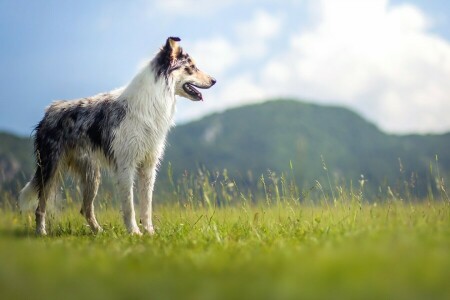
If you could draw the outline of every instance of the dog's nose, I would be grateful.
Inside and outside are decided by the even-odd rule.
[[[217,82],[215,78],[211,78],[211,86],[215,84]]]

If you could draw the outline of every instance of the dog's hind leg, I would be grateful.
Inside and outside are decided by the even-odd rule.
[[[47,186],[45,187],[39,191],[39,194],[38,199],[39,197],[38,205],[35,212],[36,222],[36,234],[39,235],[44,236],[42,235],[47,235],[46,228],[46,223],[45,219],[46,215],[46,207],[47,199],[51,197],[52,192],[53,192],[51,188],[47,188],[49,187]]]
[[[100,171],[98,166],[92,166],[88,168],[86,174],[82,180],[83,190],[83,203],[81,211],[85,217],[91,229],[95,233],[102,232],[103,230],[96,220],[94,209],[94,200],[97,194],[98,189],[100,181]]]
[[[100,181],[100,172],[98,168],[92,171],[91,174],[87,175],[83,181],[82,179],[83,191],[83,203],[82,207],[81,212],[85,217],[91,229],[95,233],[102,232],[103,230],[96,220],[94,209],[94,200],[97,194],[98,189]]]
[[[46,175],[42,175],[41,169],[42,170],[41,166],[38,166],[36,173],[32,181],[38,188],[38,205],[35,212],[36,220],[36,234],[42,236],[47,235],[45,218],[46,216],[46,207],[48,200],[52,198],[55,194],[55,186],[56,180],[55,176],[56,170],[53,170],[50,174]]]
[[[76,172],[79,177],[82,187],[83,200],[82,207],[80,212],[86,219],[92,231],[96,233],[103,231],[101,227],[98,223],[95,216],[94,207],[94,201],[97,194],[101,176],[99,167],[97,163],[93,160],[88,157],[80,158],[73,159],[70,164],[72,169]]]

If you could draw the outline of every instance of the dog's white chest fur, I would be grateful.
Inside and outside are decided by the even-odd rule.
[[[123,91],[118,100],[122,99],[126,99],[127,103],[127,113],[125,118],[117,130],[112,147],[115,152],[125,159],[124,164],[129,165],[130,163],[135,165],[141,163],[144,159],[149,159],[157,163],[162,155],[164,150],[166,137],[170,128],[174,125],[173,120],[175,109],[176,99],[173,91],[170,87],[174,85],[161,84],[159,81],[167,79],[163,78],[155,78],[154,73],[148,67],[136,76],[127,88]]]

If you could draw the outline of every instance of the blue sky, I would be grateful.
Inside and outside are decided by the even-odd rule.
[[[384,130],[397,133],[450,131],[450,6],[447,1],[429,0],[402,1],[374,0],[301,0],[280,1],[272,0],[210,1],[204,0],[125,1],[0,1],[0,66],[0,129],[28,135],[42,116],[45,107],[53,100],[83,97],[110,90],[126,84],[146,59],[151,58],[169,35],[182,37],[182,46],[195,58],[202,69],[217,78],[218,84],[204,93],[206,102],[195,103],[179,98],[176,118],[178,123],[198,118],[211,112],[275,97],[290,97],[323,104],[341,105],[355,110]]]

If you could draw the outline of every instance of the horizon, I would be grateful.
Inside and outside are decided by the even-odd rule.
[[[175,127],[183,126],[198,122],[216,115],[224,114],[236,110],[249,107],[264,105],[271,103],[282,102],[288,102],[295,103],[299,105],[303,105],[314,106],[326,109],[342,109],[353,113],[356,117],[373,126],[382,133],[389,136],[408,136],[412,135],[425,136],[441,136],[450,134],[450,130],[441,133],[427,132],[394,133],[386,131],[379,127],[376,123],[372,122],[356,111],[351,108],[338,104],[333,104],[319,103],[302,99],[297,99],[285,97],[278,97],[255,102],[247,103],[240,105],[227,107],[222,110],[212,111],[198,117],[182,122],[177,123]],[[8,134],[22,138],[32,138],[34,131],[34,126],[28,134],[24,134],[6,130],[0,128],[0,133]],[[173,130],[168,133],[170,134]]]

